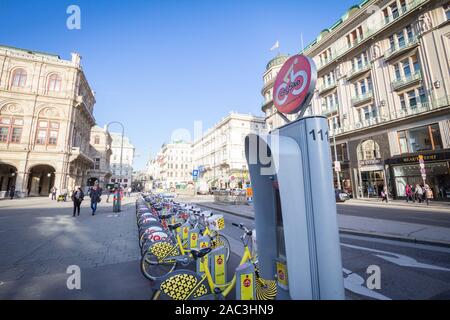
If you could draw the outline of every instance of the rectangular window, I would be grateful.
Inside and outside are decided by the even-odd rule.
[[[52,122],[51,124],[51,128],[54,129],[59,129],[59,123]]]
[[[424,87],[420,87],[418,90],[419,94],[419,97],[421,104],[424,104],[428,102],[428,101]]]
[[[446,13],[447,20],[450,20],[450,4],[447,4],[444,8],[444,9]]]
[[[362,96],[363,95],[366,93],[366,85],[364,80],[363,79],[360,83],[360,88]]]
[[[411,76],[411,70],[409,62],[409,59],[407,59],[401,62],[402,64],[404,74],[405,78],[410,78]]]
[[[401,12],[402,14],[406,12],[407,8],[406,2],[405,0],[401,0],[400,3],[401,8]]]
[[[11,118],[7,117],[9,118],[1,118],[1,119],[0,123],[6,125],[10,125],[11,123]]]
[[[434,124],[430,126],[430,129],[431,133],[434,149],[435,150],[439,150],[443,149],[443,145],[441,136],[438,124]]]
[[[398,8],[396,3],[395,3],[390,6],[391,8],[392,15],[393,19],[395,19],[399,17],[399,13]]]
[[[414,40],[414,36],[412,26],[410,25],[406,27],[406,31],[408,39],[408,41],[412,41]]]
[[[42,128],[47,128],[48,126],[48,122],[46,121],[39,121],[39,127]]]
[[[391,50],[394,50],[395,48],[395,39],[393,35],[389,37],[390,42],[390,46]]]
[[[414,56],[413,55],[412,60],[414,71],[415,73],[420,72],[420,65],[418,60],[416,56]]]
[[[50,145],[55,145],[57,144],[58,132],[59,131],[52,131],[54,130],[50,131],[48,143]]]
[[[401,95],[400,96],[400,100],[401,108],[402,110],[406,110],[407,108],[405,99],[403,94]]]
[[[411,91],[407,93],[408,95],[409,102],[409,106],[411,109],[415,109],[417,106],[417,102],[416,95],[415,91]]]
[[[408,149],[408,145],[406,135],[406,131],[399,131],[398,133],[398,137],[400,149],[400,151],[402,154],[405,153],[409,153]]]
[[[424,127],[421,127],[408,130],[409,150],[413,153],[423,151],[433,150],[432,140],[430,134],[430,132],[428,126]]]
[[[7,142],[9,133],[9,128],[7,127],[0,127],[0,142]]]
[[[401,80],[400,66],[401,65],[397,64],[395,66],[395,74],[396,80]]]
[[[38,130],[37,138],[36,143],[39,144],[44,145],[46,142],[47,135],[47,131],[45,130]]]
[[[22,128],[20,128],[14,127],[12,131],[11,140],[12,143],[20,143],[22,131]]]
[[[403,48],[405,45],[405,40],[404,36],[403,31],[401,31],[397,33],[397,37],[398,45],[399,48]]]
[[[23,126],[23,119],[14,119],[14,125],[19,126]]]

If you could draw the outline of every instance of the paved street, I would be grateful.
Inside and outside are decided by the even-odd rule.
[[[441,209],[427,208],[425,204],[423,207],[408,207],[405,203],[404,207],[384,207],[382,203],[376,204],[345,203],[347,204],[337,204],[337,208],[338,214],[345,215],[362,217],[375,218],[379,219],[411,223],[444,227],[450,228],[450,207],[447,209]]]
[[[79,218],[71,218],[71,203],[55,203],[46,198],[24,199],[0,201],[0,240],[2,244],[0,248],[0,299],[149,299],[151,292],[150,283],[144,279],[139,270],[139,252],[136,237],[136,228],[134,210],[134,198],[126,201],[121,214],[112,214],[110,204],[101,203],[97,216],[91,217],[87,201],[83,204],[82,213]],[[347,299],[450,299],[450,248],[350,235],[341,235],[341,244],[346,291]],[[225,233],[229,238],[234,253],[229,267],[230,274],[244,248],[239,240],[242,231],[230,225],[232,222],[245,224],[250,227],[254,226],[253,220],[222,212],[226,218],[226,226]],[[66,286],[67,275],[66,270],[69,265],[78,265],[81,269],[81,290],[68,290]],[[368,290],[364,283],[369,276],[366,272],[369,265],[378,265],[381,270],[381,290]],[[363,206],[350,209],[349,214],[374,210]],[[400,217],[402,211],[394,210],[392,215]]]
[[[341,246],[347,299],[450,299],[450,248],[447,248],[396,241],[349,235],[341,235]],[[250,227],[254,227],[254,220],[235,216],[225,212],[220,212],[225,215],[226,225],[225,234],[229,237],[233,251],[238,254],[242,254],[242,245],[239,240],[241,231],[231,225],[232,222],[245,224]],[[369,265],[378,265],[381,270],[381,290],[369,290],[364,284],[369,276],[366,272]]]
[[[71,202],[57,203],[46,198],[28,198],[30,199],[4,200],[0,201],[0,299],[148,299],[150,290],[148,282],[142,277],[139,267],[140,256],[137,244],[134,199],[126,200],[121,213],[112,214],[112,204],[104,203],[104,198],[95,217],[90,215],[89,198],[84,201],[80,217],[72,218]],[[78,265],[81,270],[81,290],[68,290],[66,284],[67,277],[66,268],[71,265]]]

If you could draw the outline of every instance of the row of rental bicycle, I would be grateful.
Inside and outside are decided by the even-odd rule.
[[[275,280],[265,280],[260,277],[256,252],[256,238],[255,231],[247,228],[244,224],[231,224],[242,231],[241,240],[244,252],[238,265],[232,275],[228,275],[229,269],[227,265],[230,260],[231,252],[230,243],[226,236],[222,233],[225,228],[224,216],[210,211],[203,211],[199,208],[188,204],[176,201],[172,198],[156,194],[141,194],[136,201],[136,213],[140,247],[142,256],[141,261],[141,271],[146,278],[151,281],[155,289],[152,299],[159,300],[205,300],[218,299],[255,300],[270,300],[275,299],[277,292],[277,285]]]

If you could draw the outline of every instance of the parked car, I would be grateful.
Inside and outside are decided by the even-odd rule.
[[[350,197],[348,193],[342,190],[335,189],[335,196],[336,202],[344,202],[350,199]]]

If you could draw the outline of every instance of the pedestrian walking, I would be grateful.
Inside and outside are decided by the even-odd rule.
[[[410,199],[412,202],[412,193],[411,186],[407,184],[405,187],[406,202],[408,203]]]
[[[101,200],[102,189],[98,186],[98,182],[95,182],[94,186],[90,191],[91,207],[92,211],[92,215],[95,215],[95,213],[97,209],[97,205]]]
[[[411,199],[414,204],[416,202],[415,193],[415,187],[412,185],[410,185],[411,193]]]
[[[428,207],[430,201],[434,198],[433,192],[432,190],[428,184],[425,184],[424,187],[425,199]]]
[[[84,199],[84,194],[81,188],[82,187],[77,186],[73,192],[71,198],[73,202],[74,206],[73,213],[73,217],[77,216],[76,215],[76,213],[79,217],[80,213],[80,208],[81,204]]]
[[[9,190],[9,195],[11,200],[14,198],[15,194],[15,187],[16,186],[12,185]]]
[[[422,203],[423,199],[423,190],[420,184],[416,184],[415,191],[416,198],[419,203]]]
[[[51,190],[52,200],[56,200],[57,189],[54,185]]]
[[[385,186],[381,192],[382,202],[382,204],[385,200],[387,204],[388,202],[388,192],[386,187]]]
[[[132,196],[131,195],[132,189],[130,186],[128,189],[128,197]]]
[[[107,190],[107,197],[106,202],[109,203],[109,199],[111,194],[111,188],[108,187]]]

